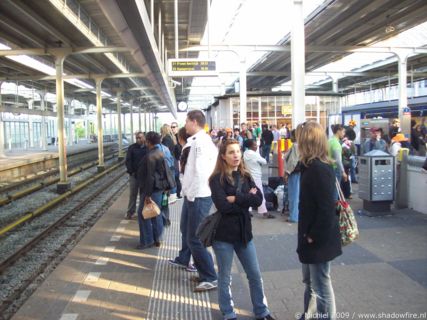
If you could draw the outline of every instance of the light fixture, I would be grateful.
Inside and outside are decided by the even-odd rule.
[[[385,28],[385,32],[388,33],[390,33],[395,31],[395,27],[391,26],[393,25],[389,25]]]

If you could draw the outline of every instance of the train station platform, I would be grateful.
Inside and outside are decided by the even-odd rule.
[[[22,164],[27,164],[33,162],[43,161],[44,160],[58,158],[58,145],[48,145],[46,150],[42,150],[38,148],[23,150],[17,150],[5,151],[4,157],[0,157],[0,168],[5,168],[9,166],[14,166]],[[93,149],[97,149],[98,145],[95,143],[90,144],[88,143],[84,143],[80,144],[74,144],[70,146],[67,145],[66,148],[67,154],[72,154],[82,152]],[[104,143],[104,147],[109,145],[112,143]]]
[[[222,319],[218,309],[217,292],[193,293],[194,284],[189,280],[193,274],[169,265],[167,260],[175,257],[180,247],[179,220],[182,199],[171,206],[171,226],[165,229],[164,240],[160,248],[152,248],[141,251],[136,249],[138,241],[138,225],[136,220],[124,220],[129,192],[125,191],[15,315],[12,320],[44,319],[48,320],[99,319],[144,319],[161,320],[184,319],[189,320]],[[336,298],[339,319],[426,319],[427,283],[427,216],[412,210],[398,210],[388,216],[378,217],[357,216],[361,234],[359,240],[343,249],[343,254],[333,262],[331,274]],[[265,219],[255,216],[253,220],[254,237],[269,306],[276,319],[287,320],[294,319],[303,309],[303,287],[300,264],[296,252],[297,225],[285,222],[285,216],[275,213],[276,219]],[[233,275],[232,288],[239,319],[253,319],[248,287],[245,275],[239,262],[235,258],[232,271]],[[351,203],[355,212],[362,207],[361,200],[355,199]]]

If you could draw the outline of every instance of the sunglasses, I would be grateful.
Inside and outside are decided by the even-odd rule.
[[[171,126],[172,130],[174,128],[177,128],[177,126]]]

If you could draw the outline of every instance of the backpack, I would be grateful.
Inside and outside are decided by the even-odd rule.
[[[159,144],[159,149],[164,155],[166,161],[169,168],[174,168],[175,164],[175,160],[173,156],[168,147],[164,146],[163,144]]]
[[[155,180],[155,185],[156,189],[162,190],[165,191],[170,190],[176,187],[176,183],[173,171],[172,170],[167,162],[166,158],[164,158],[162,162],[162,165],[161,172],[157,172],[157,170],[154,174]]]

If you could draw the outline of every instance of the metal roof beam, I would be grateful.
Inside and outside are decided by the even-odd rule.
[[[393,53],[397,50],[409,50],[416,54],[423,54],[427,53],[427,48],[423,47],[386,47],[372,46],[368,47],[364,46],[306,46],[306,52],[328,53],[335,52],[349,52],[372,53]],[[216,51],[247,52],[255,51],[276,52],[291,52],[291,46],[289,45],[284,46],[280,45],[249,45],[210,45],[211,51]],[[208,51],[209,47],[205,45],[200,45],[198,46],[194,46],[181,49],[180,51],[189,52],[193,52]]]
[[[0,56],[21,55],[56,55],[58,52],[70,54],[85,54],[98,53],[121,52],[127,52],[132,51],[132,49],[125,47],[105,46],[107,47],[80,47],[74,48],[70,47],[52,48],[32,48],[20,49],[4,50],[0,50]]]
[[[92,74],[81,74],[67,75],[63,75],[63,79],[91,79],[100,78],[109,79],[124,78],[145,77],[145,73],[129,73],[107,74]],[[57,80],[55,75],[49,76],[51,75],[41,75],[39,76],[20,76],[4,77],[0,77],[0,81],[22,81],[27,80],[25,81],[38,80]]]

